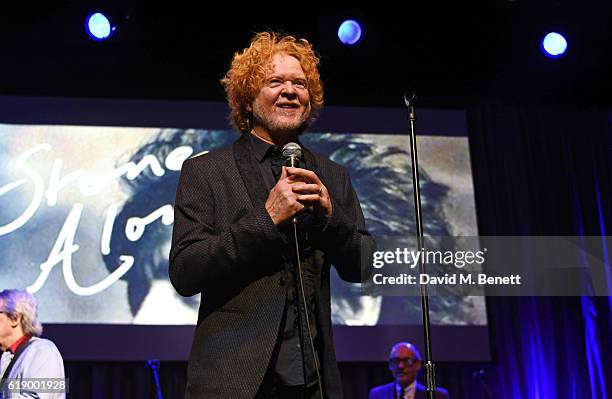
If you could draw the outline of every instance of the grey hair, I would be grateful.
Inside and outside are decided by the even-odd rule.
[[[11,289],[0,291],[0,301],[2,305],[1,310],[12,317],[16,317],[17,315],[21,315],[21,325],[24,335],[29,335],[39,337],[42,333],[43,329],[42,325],[38,319],[38,310],[37,301],[34,296],[25,290]]]
[[[409,342],[400,342],[398,343],[397,343],[392,347],[391,352],[397,348],[402,347],[402,346],[406,347],[413,352],[416,359],[420,361],[422,360],[421,354],[420,353],[417,347],[413,344]]]

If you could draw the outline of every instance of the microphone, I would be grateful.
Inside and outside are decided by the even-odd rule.
[[[293,142],[289,142],[283,146],[281,153],[286,159],[286,164],[294,168],[298,160],[302,157],[302,152],[301,148],[297,143]],[[295,215],[292,221],[294,225],[298,223],[298,219]]]
[[[283,146],[281,153],[285,157],[287,162],[291,167],[295,167],[298,159],[301,159],[302,153],[301,147],[297,143],[293,142],[289,142]]]
[[[289,142],[283,146],[281,153],[286,159],[286,164],[292,167],[296,166],[297,162],[302,156],[302,151],[300,145],[294,142]],[[294,216],[293,221],[294,224],[297,224],[298,222],[297,216]]]

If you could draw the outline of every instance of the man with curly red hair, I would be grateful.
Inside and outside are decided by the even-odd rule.
[[[222,80],[231,109],[231,123],[243,134],[232,146],[191,158],[183,164],[177,193],[169,273],[172,284],[181,295],[188,296],[201,293],[202,299],[189,362],[186,398],[342,398],[332,334],[329,279],[331,265],[346,281],[359,282],[362,264],[371,258],[375,243],[366,230],[362,211],[346,170],[327,158],[303,148],[303,156],[296,168],[279,165],[280,149],[289,142],[296,142],[323,106],[323,89],[318,70],[319,59],[308,41],[271,32],[256,34],[248,48],[234,55],[229,71]],[[297,239],[300,248],[299,261],[293,244]],[[297,237],[294,237],[292,220],[297,222]]]

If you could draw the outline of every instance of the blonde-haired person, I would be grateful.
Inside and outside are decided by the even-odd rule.
[[[19,397],[56,399],[65,398],[65,389],[61,388],[65,381],[55,380],[65,378],[63,360],[59,351],[53,342],[40,337],[43,329],[38,317],[38,308],[36,298],[26,291],[14,289],[0,290],[0,348],[3,352],[0,362],[0,376],[2,380],[2,389],[0,389],[0,397]]]
[[[189,296],[201,293],[202,299],[188,366],[187,398],[304,398],[341,398],[342,394],[332,335],[330,300],[330,268],[332,263],[343,280],[359,283],[362,260],[370,258],[375,243],[367,231],[360,205],[346,170],[329,159],[302,147],[303,156],[297,167],[286,167],[280,150],[289,142],[299,143],[299,135],[306,130],[323,105],[323,88],[318,70],[319,59],[309,41],[272,32],[264,32],[255,35],[248,47],[234,55],[229,71],[222,80],[231,109],[230,120],[242,135],[233,145],[188,159],[183,165],[177,191],[169,272],[171,282],[179,294]],[[305,302],[302,298],[295,258],[293,223],[295,217],[297,224]]]

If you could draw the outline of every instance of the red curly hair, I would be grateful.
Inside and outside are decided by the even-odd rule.
[[[241,52],[235,52],[230,68],[220,83],[225,87],[228,102],[231,108],[230,116],[232,125],[241,132],[248,132],[252,128],[250,107],[263,86],[271,60],[275,54],[280,53],[294,57],[299,61],[306,76],[311,108],[309,123],[313,121],[323,105],[323,87],[318,69],[319,59],[310,43],[305,39],[297,39],[292,36],[283,35],[275,32],[262,32],[256,34],[251,41],[250,46]]]

